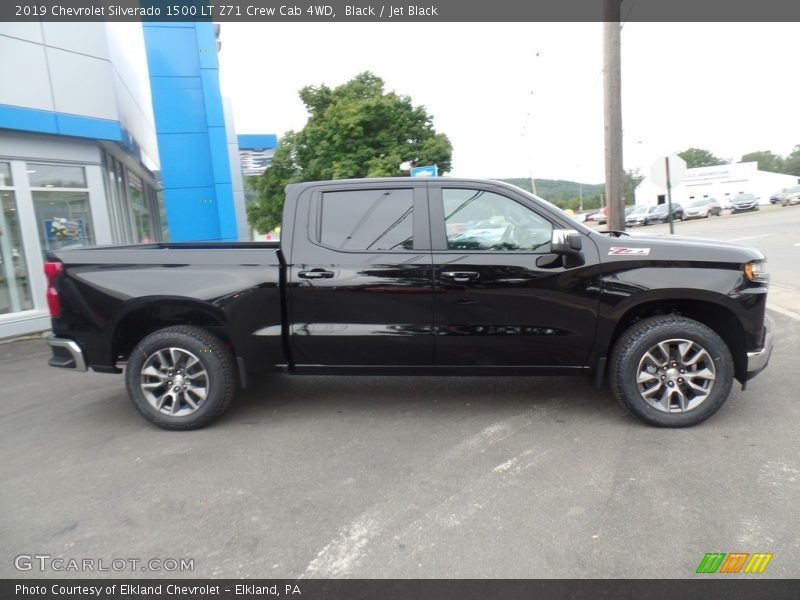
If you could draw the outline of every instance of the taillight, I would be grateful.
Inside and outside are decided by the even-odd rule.
[[[47,300],[50,313],[52,318],[58,318],[61,312],[60,299],[55,284],[55,280],[59,277],[63,275],[63,264],[60,262],[52,262],[45,262],[44,269],[47,280]]]

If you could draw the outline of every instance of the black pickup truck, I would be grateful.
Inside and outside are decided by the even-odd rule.
[[[581,225],[558,208],[511,185],[484,180],[392,178],[303,183],[287,186],[281,243],[168,243],[49,252],[46,267],[53,334],[50,366],[119,374],[126,365],[126,386],[132,401],[145,418],[166,429],[193,429],[217,419],[250,376],[271,370],[300,374],[519,375],[590,374],[599,387],[607,377],[616,398],[639,418],[655,426],[678,427],[699,423],[721,408],[735,379],[743,384],[766,367],[772,348],[772,328],[765,314],[768,281],[761,252],[744,246],[706,240],[596,232]]]

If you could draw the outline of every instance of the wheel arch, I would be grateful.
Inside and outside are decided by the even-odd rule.
[[[229,332],[224,314],[217,308],[210,304],[186,298],[165,296],[139,298],[129,304],[119,317],[114,325],[109,349],[112,361],[126,360],[133,349],[144,337],[163,328],[179,325],[190,325],[203,328],[219,338],[236,357],[235,344]]]
[[[746,381],[747,359],[745,338],[741,322],[731,309],[717,302],[709,300],[670,298],[668,299],[650,300],[628,308],[618,320],[604,354],[606,356],[611,352],[622,333],[635,323],[647,317],[663,315],[676,315],[695,320],[711,328],[723,340],[730,350],[734,363],[734,376],[740,382]]]

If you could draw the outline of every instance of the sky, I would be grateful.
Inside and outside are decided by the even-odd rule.
[[[237,133],[277,133],[303,128],[308,116],[297,92],[306,85],[337,86],[368,69],[386,81],[386,88],[411,97],[413,104],[426,106],[436,130],[447,134],[453,146],[453,176],[484,178],[531,177],[599,183],[604,181],[604,156],[602,23],[222,23],[220,67],[223,94],[231,98]],[[622,30],[622,103],[624,167],[648,174],[656,158],[692,147],[706,148],[722,158],[738,161],[743,153],[766,149],[785,156],[800,140],[800,81],[795,72],[800,23],[625,23]]]

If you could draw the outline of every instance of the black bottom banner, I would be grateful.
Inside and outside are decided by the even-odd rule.
[[[713,600],[717,599],[734,600],[795,600],[800,598],[800,580],[748,579],[731,579],[716,578],[689,580],[456,580],[452,579],[400,580],[192,580],[186,579],[122,580],[118,579],[0,580],[0,595],[1,599],[62,600],[82,599],[113,600],[123,599],[158,600],[182,598],[202,600],[209,599],[232,600],[271,600],[275,598],[305,600],[528,600],[536,599],[564,600],[641,598],[651,600]]]

